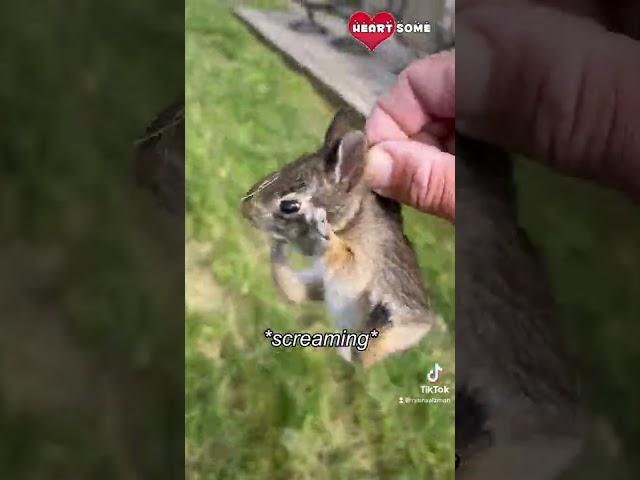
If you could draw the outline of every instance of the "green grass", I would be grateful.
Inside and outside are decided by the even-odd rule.
[[[635,472],[640,471],[640,462],[634,454],[640,445],[640,417],[637,406],[640,399],[636,368],[638,361],[637,340],[640,336],[640,326],[638,322],[640,279],[640,221],[636,205],[623,195],[581,180],[552,174],[546,167],[522,159],[517,163],[516,178],[518,185],[521,224],[525,227],[544,260],[557,308],[557,318],[574,365],[581,377],[581,391],[584,402],[595,418],[604,419],[616,430],[621,449],[621,458],[606,458],[606,454],[596,437],[590,454],[580,461],[574,475],[566,478],[590,479],[595,478],[638,478],[624,470],[626,461]]]
[[[365,372],[341,360],[334,351],[318,349],[273,349],[261,333],[268,327],[278,331],[329,331],[332,327],[322,308],[314,306],[294,308],[278,300],[268,272],[268,245],[239,217],[239,198],[257,179],[301,154],[317,148],[334,111],[301,75],[291,70],[279,56],[264,46],[231,14],[229,2],[188,0],[186,14],[187,208],[186,229],[188,257],[197,250],[207,250],[188,267],[185,335],[186,367],[185,452],[189,479],[379,479],[452,478],[453,470],[454,405],[398,405],[398,396],[417,396],[425,374],[437,359],[447,371],[445,383],[453,387],[454,265],[454,239],[452,226],[412,211],[406,211],[407,233],[416,245],[425,279],[432,293],[433,303],[449,327],[449,333],[431,338],[415,350],[385,361],[381,366]],[[260,2],[260,6],[273,6],[273,2]]]
[[[171,258],[180,258],[182,234],[145,192],[134,185],[132,142],[160,110],[182,93],[183,8],[171,0],[2,3],[0,26],[7,36],[2,50],[5,72],[0,78],[0,100],[8,122],[1,132],[0,244],[2,321],[0,401],[0,478],[168,478],[181,470],[182,454],[181,428],[182,376],[182,316],[181,299],[182,261],[170,271]]]

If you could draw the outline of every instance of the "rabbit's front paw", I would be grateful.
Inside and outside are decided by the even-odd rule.
[[[328,241],[330,236],[330,227],[328,221],[327,222],[326,209],[319,208],[314,210],[312,221],[318,233],[324,241]]]

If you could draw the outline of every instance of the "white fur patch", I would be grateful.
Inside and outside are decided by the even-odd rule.
[[[323,279],[325,305],[329,314],[334,320],[338,330],[346,329],[351,330],[357,330],[362,324],[364,319],[362,318],[363,314],[361,301],[362,293],[360,289],[354,287],[353,283],[346,281],[341,281],[335,278],[328,278],[322,262],[318,260],[316,269],[319,269]]]
[[[327,284],[325,281],[325,303],[328,311],[335,321],[338,329],[357,329],[362,323],[362,311],[360,305],[360,292],[356,292],[348,285],[339,285],[343,282],[334,282]]]

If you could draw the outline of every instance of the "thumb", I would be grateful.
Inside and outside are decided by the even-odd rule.
[[[461,13],[459,27],[456,120],[458,129],[463,133],[525,154],[570,174],[596,179],[640,196],[640,63],[640,43],[629,38],[606,30],[592,19],[579,17],[548,8],[523,4],[510,6],[500,5],[472,8]]]
[[[436,215],[453,222],[455,218],[455,157],[432,146],[415,141],[387,141],[379,143],[369,150],[365,175],[365,180],[373,190],[380,194],[411,206],[424,212]]]

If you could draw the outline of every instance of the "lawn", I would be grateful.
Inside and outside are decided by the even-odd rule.
[[[636,205],[624,196],[581,180],[551,174],[547,168],[521,158],[516,169],[520,209],[520,219],[543,258],[553,291],[557,309],[557,319],[574,366],[581,376],[581,392],[584,403],[598,421],[606,421],[617,433],[620,450],[611,449],[608,436],[596,431],[590,441],[587,452],[567,479],[638,478],[640,463],[635,453],[640,445],[640,415],[637,407],[640,397],[637,372],[640,304],[640,220]],[[635,469],[630,474],[626,468]]]
[[[262,335],[267,326],[276,331],[328,331],[332,328],[322,309],[316,306],[292,307],[278,300],[268,269],[268,245],[239,217],[239,198],[260,177],[305,152],[317,148],[335,109],[316,92],[305,77],[291,69],[278,55],[264,46],[231,14],[229,1],[188,0],[186,4],[186,230],[187,258],[185,339],[186,371],[185,452],[188,479],[410,479],[423,478],[444,479],[453,477],[454,405],[398,405],[398,396],[419,396],[419,386],[436,360],[445,368],[444,384],[454,386],[454,238],[452,226],[409,210],[404,215],[435,307],[448,327],[447,332],[432,336],[415,350],[396,357],[367,372],[342,361],[333,351],[320,349],[273,349]],[[275,2],[254,2],[261,7],[279,7]]]
[[[0,478],[58,479],[175,478],[182,470],[182,398],[183,379],[182,316],[182,228],[160,210],[149,194],[135,185],[133,174],[133,141],[158,112],[183,92],[184,9],[173,0],[105,1],[78,2],[2,2],[0,26],[4,34],[0,100],[7,119],[0,135],[2,154],[0,162],[0,328]]]

